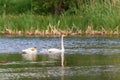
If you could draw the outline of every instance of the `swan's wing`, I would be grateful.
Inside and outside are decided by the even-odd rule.
[[[39,52],[42,53],[49,54],[54,53],[52,54],[56,53],[60,53],[62,51],[60,49],[52,48],[48,49],[44,49]]]
[[[49,53],[48,49],[43,49],[39,52],[42,53],[47,53],[45,54]]]
[[[62,51],[60,49],[52,48],[47,50],[50,52],[48,53],[60,53]]]

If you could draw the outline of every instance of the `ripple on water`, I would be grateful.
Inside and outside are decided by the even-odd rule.
[[[68,77],[71,76],[100,76],[102,74],[107,74],[108,76],[113,75],[119,75],[120,73],[120,65],[109,65],[105,66],[85,66],[77,67],[79,66],[69,67],[46,67],[42,68],[44,67],[39,68],[41,67],[37,68],[14,68],[0,69],[0,79],[4,80],[15,79],[13,78],[18,79],[22,77],[36,78],[40,78],[53,77],[68,76]]]
[[[42,49],[46,49],[55,47],[56,48],[60,48],[60,38],[20,38],[22,37],[14,38],[6,38],[2,37],[4,38],[0,38],[0,61],[2,61],[0,64],[0,79],[3,80],[23,80],[20,78],[23,78],[25,80],[30,80],[36,79],[38,80],[42,78],[50,78],[55,77],[55,80],[65,80],[63,79],[58,79],[61,77],[70,77],[68,80],[73,77],[80,76],[80,77],[85,76],[87,79],[91,80],[95,80],[101,77],[101,75],[106,77],[107,75],[108,80],[109,80],[109,77],[115,77],[120,75],[119,54],[115,55],[115,53],[120,53],[120,39],[118,38],[93,38],[95,37],[89,38],[84,37],[72,38],[66,38],[64,39],[65,51],[65,63],[66,67],[60,67],[60,61],[57,62],[57,59],[51,59],[51,57],[53,58],[54,57],[53,55],[48,57],[48,54],[47,56],[43,56],[43,54],[38,55],[38,61],[40,62],[36,62],[22,61],[21,55],[19,54],[18,53],[21,53],[21,50],[25,49],[29,47],[34,47],[35,45],[38,49],[38,52],[42,50]],[[94,54],[92,55],[80,55],[82,54]],[[114,54],[112,55],[100,55],[102,54]],[[17,53],[17,54],[9,54],[10,53]],[[76,53],[79,53],[76,55],[72,55]],[[113,80],[119,80],[117,79],[110,79]],[[101,54],[99,55],[93,55],[95,54]],[[92,75],[92,79],[89,79]],[[94,77],[98,77],[95,79],[93,79]],[[105,79],[107,78],[103,79],[101,80],[107,80]],[[88,65],[89,66],[84,66],[84,65]],[[8,53],[8,54],[4,54],[4,53]],[[115,65],[110,65],[113,64]],[[97,65],[99,66],[94,66]],[[77,79],[72,79],[75,80]]]
[[[83,53],[87,54],[85,53],[89,54],[88,53],[90,54],[96,53],[98,54],[103,53],[107,54],[105,53],[118,53],[120,52],[119,48],[120,50],[120,39],[118,38],[114,38],[98,37],[90,37],[92,38],[87,37],[83,37],[67,38],[67,36],[64,40],[65,50],[66,52],[64,53]],[[7,37],[6,39],[6,37],[2,37],[1,39],[0,37],[0,46],[3,46],[1,47],[0,48],[0,53],[15,53],[13,52],[21,53],[21,50],[31,47],[32,47],[36,46],[38,49],[38,53],[43,49],[54,48],[58,48],[60,49],[61,47],[60,43],[61,41],[60,40],[62,39],[58,38],[40,38],[42,37],[38,38],[32,37],[33,38],[27,37],[28,38],[19,37],[15,37],[11,38]]]

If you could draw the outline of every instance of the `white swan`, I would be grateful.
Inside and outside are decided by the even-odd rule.
[[[49,53],[58,53],[66,51],[64,49],[64,43],[63,39],[65,35],[62,35],[61,38],[61,49],[52,48],[48,49]]]
[[[32,61],[36,60],[37,50],[37,48],[35,47],[31,47],[33,48],[27,48],[29,49],[22,50],[22,55],[25,60],[32,60]]]
[[[65,51],[64,47],[64,43],[63,39],[65,36],[66,35],[62,35],[61,38],[61,49],[53,48],[43,50],[39,53],[60,53]]]

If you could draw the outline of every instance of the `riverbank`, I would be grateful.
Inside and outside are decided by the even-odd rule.
[[[36,9],[42,8],[40,9],[44,9],[42,12],[42,10],[38,13],[37,14],[35,9],[34,11],[35,6],[32,6],[33,2],[28,1],[24,2],[24,0],[20,2],[15,0],[14,2],[14,0],[7,3],[8,2],[3,2],[3,4],[0,4],[1,5],[0,10],[1,8],[0,17],[0,34],[3,35],[30,35],[47,36],[51,36],[55,35],[58,36],[62,33],[72,36],[77,35],[116,35],[120,35],[120,5],[119,7],[120,2],[118,0],[112,1],[103,1],[105,0],[97,1],[91,1],[93,0],[86,2],[82,1],[83,3],[72,5],[74,6],[73,8],[71,3],[71,5],[68,5],[71,6],[68,10],[62,11],[61,14],[59,14],[49,13],[49,10],[39,7]],[[13,3],[17,5],[18,3],[19,5],[18,7],[14,9],[13,4]],[[19,10],[19,9],[24,9],[20,11]],[[25,3],[23,6],[23,2]],[[8,5],[6,6],[2,6],[4,5]],[[41,14],[39,13],[43,13],[45,14]],[[55,10],[53,11],[56,11],[56,7]],[[25,8],[25,9],[22,8],[26,7]],[[44,12],[44,11],[46,11],[48,12]],[[46,3],[45,1],[44,3]],[[36,5],[37,7],[37,4]],[[67,4],[66,5],[68,6]],[[9,5],[9,8],[8,6]]]
[[[97,31],[99,30],[94,30],[93,27],[89,26],[87,27],[85,31],[79,30],[79,29],[75,31],[72,30],[74,29],[64,30],[56,29],[56,28],[51,26],[50,24],[49,27],[50,29],[51,27],[50,31],[48,28],[48,30],[44,30],[40,31],[37,29],[34,30],[32,29],[28,31],[24,31],[18,30],[20,31],[14,31],[10,29],[5,29],[5,31],[2,31],[0,34],[3,35],[18,36],[60,36],[61,34],[65,34],[69,36],[78,36],[82,35],[93,36],[119,36],[120,34],[119,29],[118,28],[120,27],[116,27],[115,29],[109,31],[105,29],[102,27],[101,30]]]
[[[3,35],[29,35],[46,36],[59,36],[62,34],[60,33],[66,34],[71,36],[78,35],[120,35],[120,23],[118,23],[120,18],[119,17],[115,20],[113,17],[111,21],[106,20],[102,21],[101,22],[102,18],[101,20],[99,17],[100,21],[95,21],[97,19],[96,17],[94,21],[90,23],[86,18],[84,20],[84,16],[76,15],[68,15],[70,16],[63,14],[65,15],[56,15],[52,16],[52,15],[45,16],[37,15],[26,14],[22,14],[20,15],[4,15],[0,16],[0,34]],[[103,18],[106,19],[108,18]],[[116,15],[115,17],[117,17]],[[111,19],[110,17],[109,19]]]

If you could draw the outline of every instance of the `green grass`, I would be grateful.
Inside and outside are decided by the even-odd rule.
[[[28,31],[32,29],[34,30],[37,29],[41,31],[44,30],[48,29],[49,26],[50,28],[50,24],[53,28],[54,27],[57,29],[65,30],[69,30],[69,29],[75,32],[78,29],[80,29],[84,31],[86,30],[86,28],[88,25],[93,26],[94,29],[97,30],[101,30],[101,27],[103,27],[107,30],[113,30],[118,26],[119,28],[120,24],[120,7],[120,3],[112,4],[109,2],[105,4],[101,3],[100,3],[96,1],[96,3],[87,4],[81,5],[80,9],[78,10],[76,14],[73,14],[71,15],[66,12],[60,15],[44,15],[46,16],[41,15],[37,15],[32,13],[32,15],[28,10],[28,13],[14,14],[16,15],[10,14],[4,14],[4,13],[0,15],[0,31],[4,31],[7,28],[12,29],[14,31],[20,31],[18,30],[24,31]],[[27,5],[27,2],[26,3]]]
[[[93,26],[95,30],[100,30],[102,26],[103,27],[108,30],[111,29],[113,29],[120,25],[119,20],[120,22],[120,17],[119,17],[120,15],[117,14],[103,15],[103,17],[100,17],[99,14],[94,15],[90,15],[90,14],[85,16],[75,15],[70,16],[66,15],[56,16],[40,16],[25,14],[21,14],[23,15],[16,15],[18,16],[14,15],[15,16],[6,15],[5,20],[1,15],[0,18],[0,31],[4,31],[7,28],[12,29],[14,31],[18,30],[25,31],[32,29],[35,30],[35,29],[39,29],[40,31],[45,30],[46,30],[48,26],[49,28],[49,23],[52,27],[53,26],[57,29],[67,30],[70,29],[74,29],[72,30],[76,31],[76,29],[86,30],[86,27],[89,25]],[[58,23],[59,21],[59,25]]]

